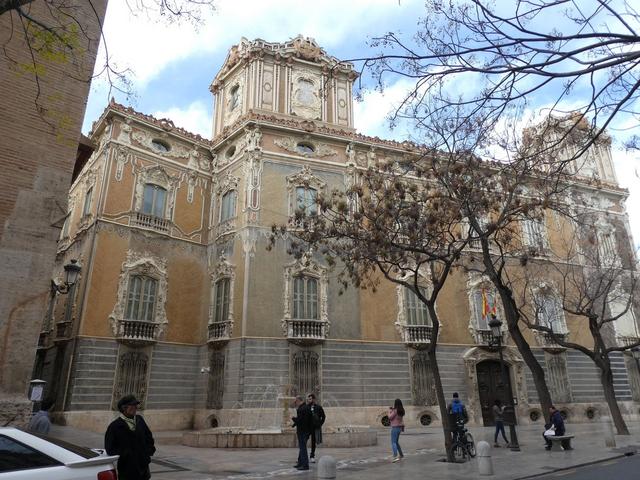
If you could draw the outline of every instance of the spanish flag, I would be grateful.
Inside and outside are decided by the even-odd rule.
[[[496,315],[496,307],[495,302],[494,300],[493,305],[489,305],[489,304],[486,292],[484,288],[482,290],[482,315],[484,319],[490,315]]]

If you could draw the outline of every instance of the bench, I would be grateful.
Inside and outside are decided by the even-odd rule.
[[[562,436],[547,436],[546,438],[551,441],[552,444],[551,451],[555,451],[572,450],[571,441],[574,437],[574,435],[564,435]]]

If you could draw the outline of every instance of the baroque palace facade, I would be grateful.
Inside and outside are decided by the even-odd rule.
[[[408,425],[437,425],[439,416],[428,361],[420,348],[429,341],[431,328],[427,314],[411,293],[389,283],[374,292],[351,289],[341,296],[333,273],[320,261],[302,265],[289,256],[283,244],[266,251],[271,225],[286,223],[298,206],[311,204],[318,193],[351,184],[359,171],[381,162],[403,160],[417,153],[417,146],[359,135],[353,128],[352,83],[357,77],[352,66],[327,55],[313,40],[299,37],[285,44],[243,40],[232,49],[211,87],[215,100],[212,141],[186,132],[167,120],[159,120],[111,102],[95,124],[90,137],[97,146],[71,187],[68,215],[60,238],[54,279],[63,277],[63,265],[76,258],[82,267],[80,279],[67,295],[53,297],[40,337],[34,376],[47,380],[48,395],[55,396],[57,416],[70,424],[102,430],[112,417],[116,400],[127,392],[142,399],[146,417],[154,429],[206,428],[212,425],[258,427],[278,425],[277,396],[315,390],[327,410],[329,424],[379,425],[389,405],[399,396],[408,406]],[[489,409],[496,394],[506,394],[495,349],[488,348],[488,324],[482,312],[482,290],[493,296],[485,280],[457,272],[441,294],[438,307],[442,323],[438,350],[446,397],[458,390],[475,424],[491,423]],[[607,412],[595,366],[585,355],[557,347],[543,335],[525,332],[546,372],[554,400],[573,421],[590,421]],[[627,193],[617,186],[608,141],[595,145],[576,174],[576,189],[606,221],[607,249],[632,249],[624,203]],[[511,345],[504,348],[520,423],[540,421],[540,411],[531,377],[516,348]],[[634,357],[617,353],[613,358],[616,392],[625,414],[638,419],[640,376]],[[551,214],[539,225],[523,225],[522,244],[544,247],[550,255],[564,241]],[[611,341],[633,341],[639,333],[632,311],[616,322]],[[577,321],[557,314],[553,321],[574,340],[588,343],[588,332],[579,329]],[[599,177],[598,187],[580,177]]]

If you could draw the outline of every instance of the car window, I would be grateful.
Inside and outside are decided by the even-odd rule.
[[[39,468],[62,465],[61,463],[42,453],[30,447],[4,435],[0,435],[0,473],[4,472],[28,469]]]
[[[87,448],[75,445],[56,438],[49,437],[49,436],[31,432],[28,432],[31,434],[56,445],[69,451],[86,459],[92,458],[100,456],[100,453],[94,451]]]

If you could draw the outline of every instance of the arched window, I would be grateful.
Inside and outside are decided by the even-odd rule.
[[[154,313],[157,291],[157,280],[150,277],[139,275],[135,275],[130,277],[127,295],[127,302],[124,320],[154,321]]]
[[[84,217],[90,214],[91,212],[92,207],[93,187],[89,187],[86,192],[82,215]]]
[[[431,321],[426,304],[420,300],[416,294],[411,289],[404,287],[404,295],[405,317],[407,325],[431,325]],[[426,295],[426,291],[424,288],[420,288],[421,294]]]
[[[223,222],[235,217],[236,205],[237,194],[236,190],[230,190],[223,194],[221,199],[220,214],[220,222]]]
[[[303,210],[305,214],[310,215],[317,215],[317,190],[307,187],[301,186],[297,186],[295,192],[296,190],[296,210]]]
[[[319,320],[318,309],[318,281],[316,278],[304,275],[300,275],[293,278],[293,314],[292,318],[297,320],[304,319]]]
[[[231,283],[229,278],[222,278],[217,280],[214,287],[214,300],[213,298],[214,309],[213,322],[216,323],[228,321],[229,313],[230,283]]]
[[[161,218],[165,218],[165,211],[167,192],[165,189],[155,184],[147,183],[144,188],[142,207],[142,213]]]

